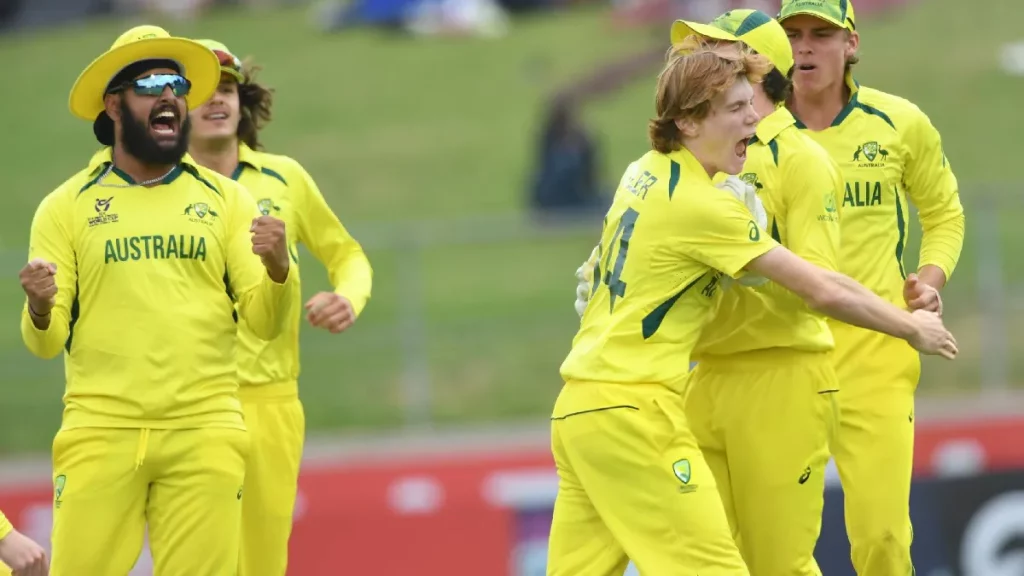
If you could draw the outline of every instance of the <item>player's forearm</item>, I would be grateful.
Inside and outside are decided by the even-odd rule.
[[[372,283],[372,269],[367,258],[361,253],[346,260],[343,265],[334,270],[331,275],[335,285],[335,292],[348,299],[357,317],[365,307],[371,295]]]
[[[956,266],[962,251],[965,232],[965,219],[963,213],[960,211],[951,217],[946,219],[939,223],[933,223],[926,219],[922,220],[923,233],[920,253],[921,273],[929,266],[937,269],[926,278],[919,273],[924,281],[936,288],[941,288],[948,280]],[[934,284],[932,280],[938,281],[941,277],[941,284]]]
[[[253,333],[263,340],[270,341],[276,338],[282,331],[287,320],[289,305],[292,299],[298,297],[297,274],[290,268],[284,283],[275,282],[268,274],[264,273],[262,280],[256,287],[246,293],[239,296],[238,301],[240,313]]]
[[[23,341],[30,352],[43,359],[51,359],[60,354],[69,336],[69,328],[68,321],[61,309],[55,307],[45,318],[38,318],[30,311],[27,302],[23,308],[21,320],[21,330]]]
[[[840,273],[827,272],[831,285],[823,297],[815,301],[814,306],[819,312],[848,324],[883,333],[906,340],[911,339],[917,330],[910,314],[888,302],[852,279]]]
[[[941,290],[944,286],[946,282],[946,275],[944,271],[936,265],[926,264],[919,269],[918,274],[919,280],[931,286],[937,290]]]

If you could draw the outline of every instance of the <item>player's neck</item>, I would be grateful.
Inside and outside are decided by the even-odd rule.
[[[850,100],[851,92],[845,81],[840,81],[830,85],[821,91],[808,93],[796,88],[787,105],[795,117],[811,130],[820,131],[830,127]]]
[[[114,166],[123,173],[128,175],[137,183],[146,182],[161,178],[169,173],[175,164],[161,165],[157,165],[145,163],[133,156],[123,149],[119,142],[112,148],[112,158]]]
[[[227,177],[231,177],[237,168],[239,161],[239,144],[236,139],[202,142],[194,138],[190,144],[190,154],[196,162]]]

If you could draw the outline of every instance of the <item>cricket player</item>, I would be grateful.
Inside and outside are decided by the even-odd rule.
[[[705,327],[692,357],[698,362],[685,396],[686,416],[715,479],[741,553],[753,576],[821,575],[813,554],[820,531],[826,467],[830,457],[830,443],[837,421],[835,394],[839,387],[829,354],[835,345],[825,317],[779,285],[769,283],[762,286],[725,291],[713,320]],[[676,21],[670,37],[675,45],[692,33],[723,41],[741,41],[770,61],[774,67],[754,89],[754,108],[762,118],[750,146],[741,179],[730,179],[763,202],[770,236],[797,255],[825,270],[838,271],[839,222],[842,182],[838,168],[822,147],[801,132],[784,104],[791,91],[792,50],[782,26],[762,11],[745,9],[728,11],[708,24]]]
[[[783,0],[778,18],[789,36],[795,56],[794,93],[788,105],[801,129],[822,145],[839,164],[845,183],[842,200],[840,269],[891,303],[941,312],[943,306],[938,293],[951,276],[961,252],[964,236],[964,218],[956,179],[944,152],[938,131],[919,108],[907,100],[858,84],[851,75],[860,43],[850,0]],[[861,576],[905,576],[913,571],[910,551],[912,534],[909,505],[914,439],[914,394],[920,375],[920,359],[913,349],[897,339],[838,322],[830,324],[836,342],[835,365],[841,388],[841,418],[834,455],[845,495],[845,516],[854,567]],[[907,272],[903,259],[908,233],[908,201],[917,206],[923,231],[918,272]]]
[[[48,560],[44,549],[35,542],[16,530],[2,512],[0,512],[0,576],[45,576],[49,574]]]
[[[561,372],[565,383],[552,412],[552,448],[560,479],[550,538],[548,575],[622,575],[630,558],[645,576],[696,574],[706,576],[749,574],[732,537],[714,477],[702,455],[685,416],[682,395],[687,382],[690,355],[715,306],[723,276],[741,278],[749,273],[780,283],[824,313],[909,340],[922,350],[954,357],[957,345],[936,314],[922,310],[912,314],[889,304],[845,276],[818,267],[794,255],[758,226],[741,200],[711,184],[716,173],[740,173],[760,116],[752,108],[753,87],[770,68],[768,61],[737,43],[713,46],[691,35],[660,73],[656,93],[656,118],[649,123],[649,136],[653,149],[627,168],[606,217],[594,273],[593,293]]]
[[[71,91],[70,107],[75,116],[91,121],[98,141],[105,146],[77,173],[42,200],[32,223],[28,263],[19,275],[27,299],[20,322],[23,340],[32,353],[46,359],[64,352],[67,382],[62,423],[53,443],[54,516],[51,571],[55,576],[128,574],[138,557],[147,526],[156,575],[221,576],[237,572],[244,473],[249,444],[238,394],[235,312],[257,336],[271,341],[281,333],[299,286],[290,264],[285,223],[271,216],[261,216],[252,197],[239,184],[201,166],[187,155],[189,112],[210,98],[220,81],[220,64],[212,51],[197,42],[172,36],[156,26],[140,26],[127,31],[80,75]]]
[[[239,326],[238,362],[242,407],[251,442],[246,472],[242,517],[241,549],[238,572],[239,576],[284,576],[287,565],[288,546],[304,439],[305,418],[298,394],[299,358],[299,326],[304,308],[309,324],[337,334],[349,328],[363,309],[370,297],[372,269],[360,245],[347,232],[308,173],[294,159],[261,151],[258,131],[270,118],[272,92],[254,79],[256,67],[243,63],[223,44],[210,40],[199,40],[218,56],[222,73],[218,90],[208,102],[192,112],[191,155],[198,163],[242,183],[256,200],[261,212],[285,221],[293,275],[299,283],[297,245],[301,241],[327,269],[335,291],[315,294],[303,307],[299,290],[287,305],[287,322],[280,336],[269,343],[259,338],[243,320]]]

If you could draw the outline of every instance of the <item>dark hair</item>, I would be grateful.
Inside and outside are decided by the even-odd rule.
[[[259,150],[263,148],[259,140],[259,132],[271,119],[271,112],[273,97],[273,90],[255,81],[255,76],[261,68],[246,61],[243,66],[243,72],[244,82],[238,84],[239,103],[241,116],[238,127],[237,134],[238,138],[252,149]]]
[[[788,99],[792,92],[793,84],[791,79],[792,73],[792,69],[788,76],[784,75],[777,69],[773,68],[770,72],[765,75],[762,81],[762,86],[765,93],[774,105],[783,103]]]

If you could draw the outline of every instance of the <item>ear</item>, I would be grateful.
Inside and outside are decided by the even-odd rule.
[[[859,33],[855,31],[847,31],[847,38],[846,55],[847,59],[855,55],[859,48]]]
[[[689,138],[694,138],[700,135],[700,125],[695,122],[690,118],[678,119],[674,122],[684,137]]]
[[[121,110],[120,107],[120,96],[116,94],[108,94],[104,96],[104,103],[106,112],[110,118],[116,121],[120,119]]]

